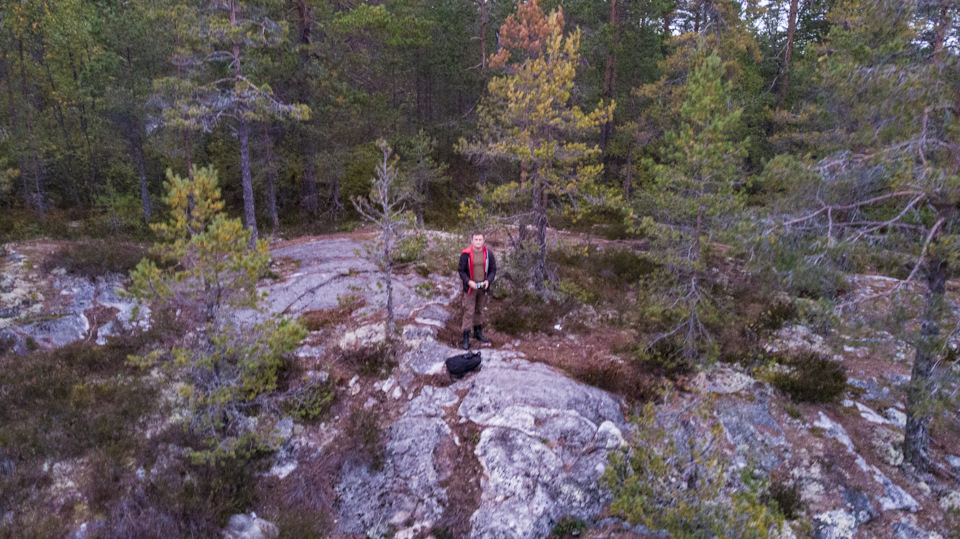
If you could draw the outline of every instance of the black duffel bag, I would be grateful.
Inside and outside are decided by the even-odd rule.
[[[471,352],[447,358],[445,362],[447,370],[452,377],[457,379],[461,378],[468,373],[474,371],[479,371],[481,363],[481,355],[478,350],[477,352]]]

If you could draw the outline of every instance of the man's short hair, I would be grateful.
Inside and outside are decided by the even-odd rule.
[[[476,231],[471,234],[471,239],[476,236],[483,236],[485,237],[484,233],[479,231]]]

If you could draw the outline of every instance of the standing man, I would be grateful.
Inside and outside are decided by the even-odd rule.
[[[494,254],[486,248],[484,234],[476,231],[471,237],[471,245],[462,251],[459,262],[458,272],[463,284],[463,292],[461,296],[463,349],[469,351],[469,344],[470,330],[472,325],[474,339],[484,343],[490,342],[482,333],[482,326],[483,322],[482,313],[483,303],[496,274],[496,266]]]

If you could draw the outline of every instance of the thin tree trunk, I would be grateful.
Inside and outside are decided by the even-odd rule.
[[[705,208],[701,201],[705,195],[705,191],[702,185],[698,198],[697,213],[693,259],[695,261],[699,261],[701,254],[701,238],[703,223],[703,216]]]
[[[317,182],[314,143],[310,135],[308,127],[301,127],[301,147],[303,163],[303,204],[305,209],[312,215],[316,217],[318,210],[318,197]]]
[[[183,145],[185,153],[185,164],[187,169],[187,173],[191,183],[194,179],[193,168],[190,143],[188,130],[184,128],[182,132]]]
[[[547,219],[546,210],[545,189],[540,180],[535,178],[534,189],[533,193],[534,199],[538,249],[533,278],[536,292],[543,297],[546,291],[546,282],[547,278],[546,271],[546,237]]]
[[[618,45],[619,37],[619,27],[617,18],[618,12],[618,0],[610,0],[610,11],[609,22],[612,34],[612,41],[607,55],[604,82],[604,90],[603,95],[608,99],[612,100],[614,96],[616,75],[616,49]],[[604,152],[609,141],[612,137],[613,131],[613,118],[612,117],[602,125],[600,136],[600,146]]]
[[[241,174],[245,221],[251,232],[250,244],[254,244],[258,237],[252,181],[248,126],[243,114],[245,106],[243,102],[239,101],[236,106],[237,110],[238,129],[237,131],[241,156]],[[232,60],[234,67],[234,75],[238,84],[243,80],[242,73],[240,45],[238,41],[232,41]],[[230,18],[231,26],[237,28],[237,5],[235,0],[230,1]]]
[[[279,223],[276,199],[276,192],[275,188],[276,182],[276,169],[272,154],[271,147],[272,143],[269,133],[269,122],[264,122],[264,145],[266,165],[265,169],[267,207],[272,226],[272,231],[275,235],[279,228]]]
[[[950,20],[948,8],[950,3],[948,0],[941,0],[940,9],[935,36],[935,40],[933,45],[935,62],[938,70],[942,70],[943,64],[944,46],[946,31],[950,24]]]
[[[99,189],[99,162],[96,151],[94,152],[89,130],[86,111],[86,105],[82,97],[78,97],[81,131],[85,140],[87,149],[88,171],[90,188]],[[78,90],[78,94],[81,94],[79,76],[73,60],[73,53],[68,53],[69,64],[71,68],[73,78]]]
[[[7,49],[0,47],[0,66],[6,84],[12,129],[11,132],[15,147],[21,179],[23,183],[23,189],[26,209],[32,209],[31,200],[29,196],[29,189],[27,181],[25,152],[23,148],[22,134],[20,133],[19,120],[19,108],[15,101],[12,80],[12,64],[8,61]]]
[[[151,209],[149,195],[148,180],[146,170],[145,158],[138,123],[132,127],[136,130],[130,142],[133,155],[137,164],[140,181],[140,189],[143,217],[145,222],[149,223],[151,219]]]
[[[387,314],[386,334],[385,336],[387,344],[392,344],[395,331],[395,318],[393,302],[392,271],[392,261],[390,256],[391,242],[391,234],[389,230],[384,230],[384,247],[383,252],[387,298],[386,304]]]
[[[74,166],[74,156],[76,152],[73,146],[72,139],[69,133],[66,125],[65,116],[59,99],[54,99],[54,115],[61,130],[64,140],[67,171],[71,194],[74,200],[75,204],[79,206],[81,202]],[[41,65],[44,67],[51,90],[56,93],[58,90],[48,62],[44,61],[45,53],[41,50]],[[44,47],[42,41],[40,46]]]
[[[143,131],[140,119],[136,112],[136,105],[132,103],[128,110],[129,118],[130,140],[131,152],[137,165],[140,181],[140,191],[143,216],[145,223],[149,223],[151,218],[151,212],[148,181],[146,171],[146,166],[141,134]],[[135,104],[138,100],[134,78],[134,74],[131,51],[128,45],[125,56],[128,73],[128,78],[131,97]]]
[[[34,187],[34,194],[37,198],[33,201],[32,208],[37,211],[41,222],[45,222],[45,197],[42,183],[40,158],[33,126],[29,112],[25,112],[24,117],[24,121],[27,129],[28,141],[31,152],[32,168]],[[24,48],[22,40],[18,40],[18,47],[20,62],[21,88],[21,92],[24,102],[30,102],[27,81]],[[29,191],[28,185],[25,177],[24,184],[25,188]],[[21,174],[25,174],[22,170]]]
[[[340,214],[344,207],[340,199],[340,179],[339,174],[335,173],[331,174],[330,181],[329,195],[331,203],[332,218],[336,223],[339,219]]]
[[[632,163],[634,150],[632,145],[628,151],[626,166],[626,171],[624,185],[624,191],[625,199],[629,200],[631,195],[632,181]]]
[[[929,430],[931,418],[930,405],[933,369],[936,361],[940,328],[940,319],[944,306],[947,263],[934,254],[926,263],[927,287],[924,313],[921,325],[920,335],[915,346],[915,359],[912,367],[910,383],[907,392],[906,412],[907,416],[904,445],[904,458],[921,471],[928,471],[931,466],[929,454]]]
[[[486,7],[487,0],[478,0],[480,11],[480,36],[481,58],[481,72],[485,72],[487,58],[486,51],[486,40],[487,12]]]
[[[255,212],[249,149],[248,130],[247,122],[241,114],[238,118],[238,128],[237,132],[240,146],[242,190],[243,194],[245,223],[251,231],[251,244],[258,238],[258,233]]]
[[[778,97],[778,106],[782,108],[786,99],[789,86],[790,63],[792,58],[798,8],[798,0],[790,0],[790,5],[785,56],[783,72],[783,81],[781,85]]]
[[[301,153],[303,168],[302,186],[303,204],[304,208],[312,215],[316,217],[318,209],[318,197],[315,156],[316,152],[315,144],[310,127],[310,122],[298,127],[300,135]],[[299,36],[299,57],[298,62],[301,73],[308,74],[309,53],[308,48],[312,42],[312,9],[305,0],[297,0],[296,5],[298,16],[297,20]],[[300,103],[307,103],[309,99],[309,75],[297,77],[297,90]]]

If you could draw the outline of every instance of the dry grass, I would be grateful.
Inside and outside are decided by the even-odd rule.
[[[85,240],[62,244],[58,252],[46,257],[41,265],[45,273],[59,267],[65,268],[68,273],[91,278],[99,277],[108,273],[127,274],[144,258],[150,256],[149,247],[143,244],[127,242],[120,242],[100,240]]]
[[[312,310],[303,312],[300,316],[300,323],[309,331],[317,331],[334,326],[348,319],[352,314],[356,310],[363,307],[366,304],[362,298],[352,298],[336,308]]]
[[[480,435],[479,426],[471,422],[460,423],[450,420],[453,425],[454,435],[460,439],[460,445],[455,444],[451,437],[447,437],[436,453],[436,461],[441,472],[447,474],[447,479],[441,482],[441,486],[446,489],[448,502],[440,519],[435,523],[431,532],[436,539],[468,537],[471,531],[470,518],[480,505],[482,492],[481,481],[483,469],[474,452]]]

